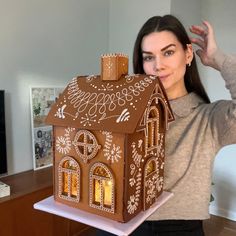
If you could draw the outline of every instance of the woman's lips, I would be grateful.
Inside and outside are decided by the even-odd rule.
[[[166,80],[167,79],[169,75],[162,75],[157,77],[162,81]]]

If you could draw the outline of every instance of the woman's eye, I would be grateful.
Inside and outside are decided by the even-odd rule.
[[[165,57],[166,56],[170,56],[174,54],[174,51],[172,50],[168,50],[164,52]]]
[[[143,56],[143,61],[151,61],[153,58],[153,56]]]

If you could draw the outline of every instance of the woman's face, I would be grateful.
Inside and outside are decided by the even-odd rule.
[[[174,99],[186,95],[187,91],[184,82],[184,76],[186,69],[187,64],[191,63],[193,57],[193,53],[191,44],[188,44],[186,50],[184,50],[181,44],[173,33],[168,31],[164,31],[160,32],[154,32],[148,35],[143,38],[141,46],[143,61],[143,68],[145,73],[149,75],[155,75],[159,77],[167,93],[169,99]]]

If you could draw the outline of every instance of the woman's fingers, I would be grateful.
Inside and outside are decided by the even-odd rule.
[[[205,25],[207,32],[207,34],[214,34],[214,31],[212,25],[207,21],[203,21],[204,26]]]
[[[199,38],[190,38],[191,42],[199,46],[200,48],[205,49],[206,46],[205,41]]]
[[[202,62],[203,63],[204,63],[204,59],[203,61],[204,56],[203,51],[199,49],[195,51],[197,52],[196,53],[200,58]]]
[[[204,65],[213,67],[214,68],[219,69],[218,66],[215,61],[215,54],[218,49],[216,43],[214,34],[214,30],[211,24],[207,21],[202,21],[202,25],[192,25],[190,28],[190,32],[194,34],[193,37],[190,37],[191,42],[199,47],[200,48],[196,50],[196,54],[200,57],[201,61]]]
[[[196,25],[192,25],[190,28],[190,32],[191,32],[199,36],[204,37],[206,36],[207,32],[207,31],[204,27]]]

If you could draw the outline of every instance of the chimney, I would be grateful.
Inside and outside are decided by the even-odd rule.
[[[128,56],[123,54],[113,53],[115,54],[106,54],[101,56],[101,79],[105,81],[112,81],[119,80],[122,75],[127,75],[128,73]]]

